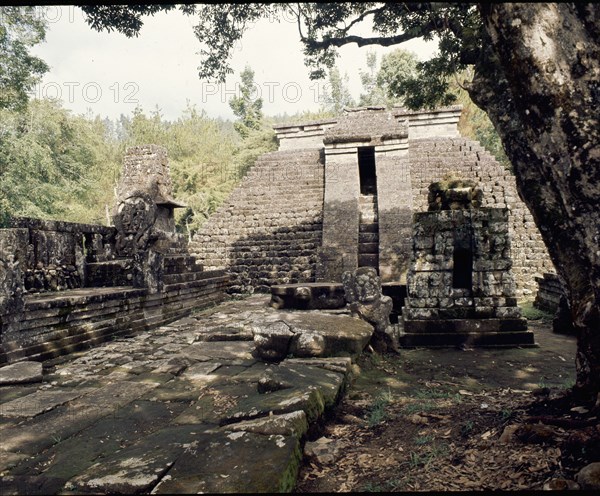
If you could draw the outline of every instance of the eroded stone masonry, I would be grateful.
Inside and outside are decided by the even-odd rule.
[[[508,213],[507,228],[511,241],[509,254],[516,286],[515,297],[533,297],[537,289],[536,277],[554,270],[540,235],[528,210],[517,194],[514,177],[477,142],[459,135],[457,126],[462,108],[456,106],[432,111],[410,112],[400,109],[363,108],[345,111],[339,118],[275,127],[280,144],[279,149],[260,158],[228,200],[206,223],[190,244],[190,251],[208,268],[229,270],[232,278],[231,292],[267,291],[273,284],[291,284],[315,281],[341,282],[343,272],[365,266],[376,267],[387,293],[405,294],[398,287],[405,286],[412,250],[413,214],[428,210],[429,185],[450,176],[473,181],[482,192],[481,207],[505,209]]]
[[[118,188],[117,204],[113,218],[115,227],[111,227],[21,218],[13,219],[11,228],[0,230],[0,363],[17,361],[26,358],[42,360],[96,344],[118,335],[151,328],[170,322],[187,314],[192,308],[200,308],[222,300],[228,277],[224,270],[206,270],[188,253],[185,238],[175,233],[173,210],[180,205],[172,197],[166,150],[160,146],[148,145],[128,149],[124,161],[124,173]]]

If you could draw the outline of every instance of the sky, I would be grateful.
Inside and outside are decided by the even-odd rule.
[[[41,12],[48,22],[46,41],[31,50],[51,67],[34,91],[33,97],[61,98],[64,107],[78,114],[87,113],[117,120],[120,114],[129,115],[138,105],[147,113],[159,107],[162,117],[176,121],[189,103],[205,111],[210,117],[235,118],[227,102],[238,90],[239,74],[247,64],[255,71],[256,92],[263,98],[263,110],[266,115],[292,114],[306,110],[317,111],[326,80],[313,81],[309,79],[295,22],[291,19],[263,19],[255,24],[236,47],[231,62],[234,73],[221,85],[199,80],[198,73],[200,43],[193,34],[194,17],[187,17],[179,12],[160,13],[146,18],[139,37],[131,39],[119,33],[96,32],[86,24],[82,10],[72,6],[52,6]],[[398,47],[358,47],[354,43],[341,48],[337,64],[342,74],[348,74],[350,92],[357,99],[361,91],[359,69],[366,69],[366,55],[369,50],[377,51],[378,58]],[[436,49],[435,43],[413,40],[400,46],[416,53],[420,60],[428,59]],[[369,33],[368,26],[361,34]]]

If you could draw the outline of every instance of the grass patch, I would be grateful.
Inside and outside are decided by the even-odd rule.
[[[460,433],[462,437],[468,437],[473,430],[474,425],[473,421],[469,420],[468,420],[460,425]]]
[[[401,481],[394,479],[382,483],[378,483],[368,482],[360,486],[359,492],[387,492],[396,491],[401,484]]]
[[[420,453],[411,451],[409,455],[409,464],[410,468],[427,467],[431,462],[439,457],[448,455],[448,445],[441,443],[443,444],[433,444],[430,450],[424,453]]]
[[[424,390],[419,390],[415,392],[414,397],[418,399],[447,399],[451,397],[452,393],[445,391],[438,390],[432,389],[422,389]]]
[[[427,401],[410,403],[402,407],[402,412],[407,415],[422,412],[434,410],[440,407],[434,402],[429,400]]]
[[[389,390],[379,394],[374,400],[369,408],[368,425],[371,428],[379,424],[387,418],[386,408],[393,400],[393,396]]]
[[[433,436],[429,435],[424,435],[426,436],[417,436],[413,442],[417,445],[425,445],[429,444],[434,440]]]
[[[536,320],[549,321],[553,319],[554,315],[538,308],[534,307],[532,301],[528,301],[520,305],[523,317],[529,320]]]

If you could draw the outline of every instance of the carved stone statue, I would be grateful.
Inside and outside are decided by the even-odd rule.
[[[117,231],[115,246],[117,256],[131,260],[129,268],[134,286],[147,288],[150,293],[161,292],[163,287],[162,276],[164,255],[173,250],[185,252],[184,237],[175,232],[174,208],[183,206],[172,198],[172,189],[166,152],[164,148],[154,145],[143,145],[128,149],[124,159],[124,171],[117,189],[118,203],[112,219]]]
[[[157,209],[157,205],[150,195],[140,190],[133,192],[119,202],[113,219],[117,232],[116,245],[117,255],[128,257],[134,256],[137,252],[146,250],[148,246],[152,230],[156,219]]]
[[[343,273],[342,280],[347,301],[353,315],[358,316],[376,327],[372,339],[372,345],[378,352],[399,351],[399,344],[397,334],[389,319],[393,304],[392,299],[381,292],[381,281],[375,269],[371,267],[360,267],[355,272],[347,271]]]

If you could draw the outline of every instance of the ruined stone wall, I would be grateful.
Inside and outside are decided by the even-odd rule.
[[[141,145],[128,148],[123,161],[124,165],[123,172],[118,186],[117,195],[120,199],[133,191],[140,190],[155,190],[156,195],[165,199],[171,197],[172,186],[166,148],[156,145],[151,144],[147,145]]]
[[[409,274],[408,296],[403,314],[406,319],[471,318],[491,318],[520,317],[520,309],[516,306],[514,277],[511,271],[511,260],[506,256],[510,246],[510,238],[508,234],[508,213],[506,209],[482,209],[448,210],[437,212],[420,212],[415,214],[412,268]],[[457,245],[469,245],[472,252],[472,283],[469,288],[453,286],[453,256]]]
[[[148,294],[146,289],[129,287],[105,288],[86,288],[57,292],[27,295],[24,300],[24,311],[0,315],[0,363],[17,361],[25,359],[44,360],[102,343],[113,337],[151,329],[186,316],[193,310],[201,309],[224,300],[228,279],[224,271],[195,271],[192,277],[182,277],[181,268],[176,267],[183,262],[180,257],[171,257],[167,262],[167,272],[173,273],[165,276],[166,282],[163,293]]]
[[[513,261],[513,271],[517,285],[517,297],[530,298],[537,290],[536,277],[554,269],[540,234],[528,209],[518,196],[514,176],[508,171],[488,152],[478,142],[462,137],[456,138],[433,138],[409,139],[409,158],[411,166],[411,177],[413,193],[413,207],[415,212],[427,210],[428,186],[433,182],[439,181],[447,174],[454,174],[466,179],[471,179],[479,183],[478,187],[483,191],[483,207],[509,208],[509,231],[511,238],[511,257]]]
[[[323,147],[323,139],[325,131],[333,126],[337,123],[337,119],[324,119],[317,121],[313,121],[295,125],[281,125],[273,126],[279,142],[279,150],[285,150],[308,149],[312,148],[319,149]]]
[[[392,112],[396,119],[401,122],[408,119],[409,127],[409,139],[414,139],[436,137],[459,137],[458,124],[462,110],[462,105],[456,105],[436,109],[434,110],[410,111],[400,108],[394,108]]]
[[[20,267],[24,280],[24,288],[27,293],[35,293],[85,287],[86,263],[108,260],[114,257],[113,245],[115,234],[115,228],[105,226],[25,218],[14,218],[11,222],[12,230],[0,230],[0,237],[7,235],[11,231],[19,232],[19,238],[13,241],[8,249],[20,254]]]
[[[324,183],[324,166],[321,150],[295,150],[274,152],[261,156],[228,199],[207,221],[189,244],[189,250],[208,269],[227,268],[231,274],[231,292],[268,291],[269,285],[314,281],[317,249],[321,244]]]
[[[552,273],[544,273],[542,277],[535,277],[539,287],[534,303],[534,306],[547,312],[554,313],[558,310],[561,296],[566,296],[566,292],[562,283],[557,275]]]

